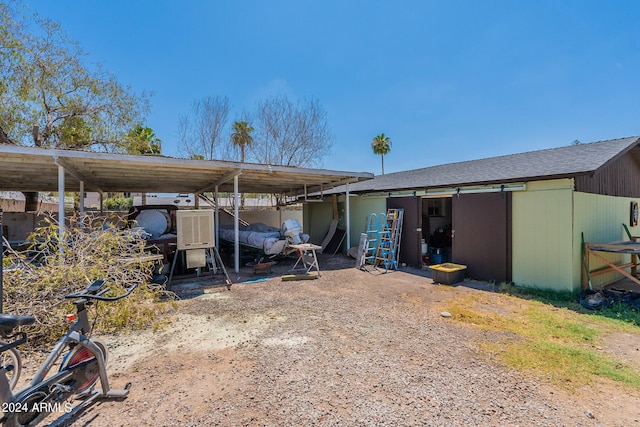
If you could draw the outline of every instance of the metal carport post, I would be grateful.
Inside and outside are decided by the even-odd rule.
[[[58,244],[59,250],[62,254],[64,251],[64,245],[65,217],[64,202],[65,180],[65,171],[63,166],[58,163],[58,211],[59,233],[59,240]]]
[[[351,248],[350,235],[350,200],[349,183],[347,182],[345,187],[346,189],[346,219],[345,217],[346,225],[346,237],[347,251]]]
[[[239,201],[238,193],[239,189],[238,180],[238,175],[234,175],[234,234],[235,232],[234,244],[235,272],[238,273],[239,271],[240,249],[239,242],[239,212],[238,199]]]

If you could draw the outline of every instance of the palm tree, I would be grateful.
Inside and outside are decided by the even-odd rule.
[[[245,146],[251,145],[253,139],[250,134],[253,132],[254,128],[250,126],[247,121],[235,121],[233,125],[234,131],[231,136],[231,140],[234,145],[239,147],[241,152],[241,162],[245,162]],[[242,193],[240,200],[240,208],[244,209],[245,200],[244,193]]]
[[[253,139],[250,134],[254,131],[254,128],[249,126],[248,121],[236,121],[233,125],[234,131],[231,136],[231,140],[234,145],[239,147],[241,152],[241,157],[240,161],[243,162],[245,161],[245,146],[251,145]]]
[[[392,143],[389,138],[383,132],[375,137],[372,141],[371,146],[373,150],[374,154],[378,154],[381,155],[382,163],[382,175],[384,175],[384,155],[390,153]]]
[[[152,128],[138,124],[130,130],[125,139],[125,149],[128,154],[154,154],[158,155],[161,154],[161,140],[156,135]]]

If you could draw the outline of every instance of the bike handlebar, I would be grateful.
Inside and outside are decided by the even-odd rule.
[[[70,299],[75,298],[79,298],[92,299],[102,301],[113,301],[121,299],[130,295],[133,291],[138,285],[134,284],[128,288],[123,294],[111,297],[103,296],[106,293],[111,289],[107,288],[101,289],[105,282],[104,280],[96,280],[88,286],[83,290],[79,292],[69,294],[64,297]]]

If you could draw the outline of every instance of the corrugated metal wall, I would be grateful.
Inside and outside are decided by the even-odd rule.
[[[574,252],[573,237],[574,233],[572,225],[573,215],[573,179],[562,179],[528,183],[526,191],[513,193],[512,204],[512,280],[516,285],[563,291],[571,291],[574,287]]]

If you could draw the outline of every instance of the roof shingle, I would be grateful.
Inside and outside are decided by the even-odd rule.
[[[373,180],[363,181],[349,185],[349,192],[369,192],[424,188],[453,187],[470,185],[524,181],[591,174],[637,145],[640,141],[640,137],[628,137],[624,138],[521,153],[446,164],[376,176]],[[326,193],[341,193],[347,190],[342,186]]]

